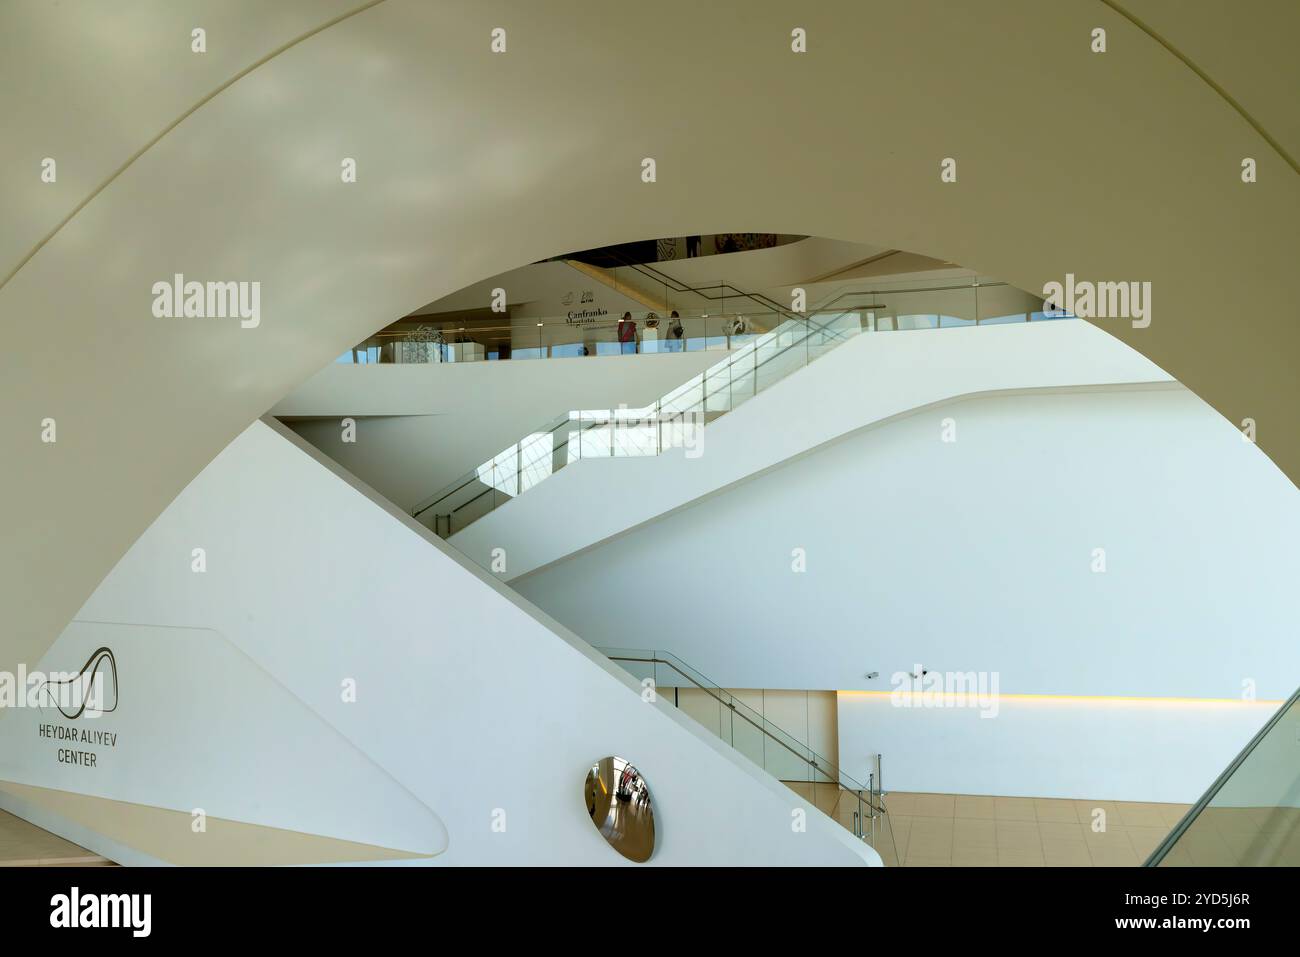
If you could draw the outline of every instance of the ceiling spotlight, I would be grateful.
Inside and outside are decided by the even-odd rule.
[[[874,679],[879,677],[879,673],[875,671],[870,672],[866,673],[865,677],[869,680]]]

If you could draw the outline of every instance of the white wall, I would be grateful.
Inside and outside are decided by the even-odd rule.
[[[275,406],[272,415],[322,417],[289,421],[290,428],[405,510],[570,409],[638,407],[687,380],[720,358],[721,352],[704,352],[453,364],[399,365],[329,365]],[[341,418],[357,418],[357,442],[342,443]]]
[[[1248,680],[1260,700],[1281,700],[1300,682],[1295,542],[1300,539],[1300,494],[1264,456],[1202,402],[1181,388],[982,397],[950,403],[861,432],[516,582],[518,590],[599,645],[661,646],[725,686],[888,690],[893,673],[913,670],[994,672],[1001,694],[1239,699]],[[1173,801],[1197,798],[1276,707],[1224,702],[1133,702],[1003,698],[996,718],[982,720],[975,710],[892,709],[884,698],[840,694],[839,725],[841,766],[854,778],[866,773],[869,753],[885,754],[887,786],[896,790]],[[618,617],[592,595],[643,594],[647,600],[625,602]],[[791,572],[793,548],[806,550],[807,572]],[[945,417],[955,422],[957,442],[939,441]],[[1106,548],[1106,572],[1091,571],[1095,547]]]
[[[1000,395],[949,404],[858,433],[515,583],[521,592],[597,645],[660,646],[727,687],[888,689],[890,675],[921,664],[935,671],[998,671],[1003,693],[1214,697],[1237,698],[1251,679],[1260,698],[1283,699],[1300,683],[1300,609],[1295,542],[1300,539],[1300,494],[1259,451],[1185,389]],[[596,595],[646,594],[615,616]],[[1092,572],[1094,548],[1106,549],[1106,573]],[[805,549],[807,572],[792,572],[794,548]],[[957,442],[941,442],[943,420],[954,420]],[[550,482],[494,514],[503,516]]]
[[[1195,802],[1275,711],[1277,703],[1147,701],[1003,698],[995,718],[981,718],[977,709],[892,708],[888,697],[848,692],[837,696],[842,767],[850,775],[866,774],[872,753],[881,753],[885,790],[968,794],[1186,803]],[[1295,762],[1291,759],[1286,776],[1293,781]]]
[[[665,703],[646,705],[632,679],[399,513],[361,493],[287,433],[256,422],[193,481],[109,574],[51,653],[74,658],[110,630],[121,647],[122,705],[97,721],[130,739],[130,762],[90,783],[50,765],[49,748],[5,748],[7,778],[171,808],[202,806],[216,816],[262,820],[249,805],[272,809],[275,823],[334,836],[381,829],[391,841],[428,841],[431,819],[445,826],[447,848],[435,864],[623,864],[593,828],[580,795],[591,762],[613,752],[636,762],[653,789],[660,839],[652,864],[857,864],[878,859],[831,820],[810,813],[808,833],[793,833],[790,813],[804,802]],[[355,777],[343,757],[356,752],[424,807],[414,816]],[[206,573],[192,572],[192,548],[206,548]],[[259,778],[264,755],[276,755],[278,776]],[[356,681],[356,702],[342,701],[343,680]],[[19,720],[3,730],[26,741],[30,732]],[[497,808],[506,811],[506,832],[491,829]],[[291,789],[283,779],[306,775]]]
[[[446,850],[449,835],[438,815],[217,630],[184,626],[196,617],[178,616],[158,625],[152,617],[73,621],[37,666],[42,673],[78,671],[97,648],[110,647],[115,657],[119,683],[116,709],[100,717],[65,721],[56,709],[10,708],[0,726],[0,780],[187,812],[201,808],[208,816],[332,837],[434,856]],[[125,590],[151,587],[142,576],[129,583],[119,576],[91,601],[122,608]],[[113,735],[112,744],[70,742],[41,736],[41,726]],[[67,751],[93,756],[94,765],[59,760]],[[106,708],[112,708],[115,692],[106,672]],[[360,808],[383,809],[382,813],[357,814]],[[299,668],[309,673],[315,665],[308,659]],[[178,825],[188,830],[188,816]]]
[[[1056,321],[860,335],[829,351],[806,368],[787,377],[705,428],[700,455],[690,459],[680,450],[649,458],[587,459],[562,470],[449,539],[470,558],[488,566],[493,547],[507,548],[507,577],[513,579],[727,487],[857,429],[936,402],[982,391],[1143,382],[1171,382],[1169,376],[1136,352],[1095,327],[1080,321]],[[801,687],[835,687],[814,682]]]

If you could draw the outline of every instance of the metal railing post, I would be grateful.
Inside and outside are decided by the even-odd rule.
[[[877,843],[876,836],[876,830],[877,826],[876,821],[877,814],[874,806],[869,799],[868,810],[871,822],[871,845],[874,849]],[[870,795],[874,789],[874,772],[868,774],[868,794]]]

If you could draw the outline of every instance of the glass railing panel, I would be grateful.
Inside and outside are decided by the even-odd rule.
[[[695,409],[700,407],[703,399],[704,391],[704,376],[700,374],[695,376],[663,396],[658,404],[661,411],[661,415],[668,416]]]
[[[729,411],[731,394],[731,363],[722,363],[707,370],[704,374],[704,395],[703,410],[706,414],[711,413],[717,413]]]
[[[835,818],[835,806],[838,802],[838,794],[841,789],[831,786],[826,782],[815,775],[810,775],[810,795],[808,800],[816,809],[822,813]]]
[[[703,406],[706,412],[729,412],[757,393],[755,372],[757,368],[757,353],[752,346],[746,346],[743,350],[733,353],[725,363],[717,365],[705,376],[705,402]]]
[[[490,512],[496,507],[496,491],[491,485],[476,485],[480,490],[462,504],[453,507],[450,511],[446,513],[449,517],[449,530],[447,534],[454,534]]]
[[[729,358],[731,407],[734,408],[756,394],[756,373],[760,343],[766,338],[767,334],[750,337],[744,346],[732,352]]]
[[[553,472],[554,454],[554,434],[549,432],[531,434],[519,443],[519,456],[520,460],[516,494],[526,491],[550,476]]]
[[[702,383],[702,399],[697,408],[706,412],[720,412],[728,410],[738,368],[744,365],[750,347],[746,346],[738,352],[733,352],[705,370],[701,377]]]
[[[652,456],[657,454],[658,436],[655,421],[651,418],[652,410],[638,409],[614,410],[612,418],[612,454],[616,457],[633,457]]]
[[[879,780],[879,761],[874,761],[871,779],[860,785],[804,743],[767,720],[761,712],[761,693],[732,692],[719,687],[687,664],[663,650],[599,649],[639,680],[653,675],[659,695],[684,711],[852,833],[875,846],[886,864],[898,862],[881,794],[872,792],[871,782]]]
[[[836,348],[862,332],[860,313],[855,312],[823,314],[810,317],[806,352],[807,362],[812,362],[827,352]]]
[[[933,328],[972,321],[980,307],[978,297],[996,311],[1015,305],[1024,295],[1001,284],[932,286],[915,279],[889,289],[863,289],[834,283],[829,300],[812,308],[807,316],[760,309],[746,313],[680,315],[682,349],[721,347],[724,357],[644,410],[593,410],[573,412],[547,431],[560,434],[533,433],[480,466],[464,484],[484,481],[497,491],[486,500],[494,508],[535,486],[564,466],[590,457],[640,457],[694,444],[701,423],[729,411],[862,332]],[[456,511],[466,518],[486,515],[482,498],[475,498],[473,510],[462,508],[458,492],[442,502],[437,496],[414,509],[418,516],[432,502],[438,515]],[[613,331],[583,329],[584,345],[603,346],[591,336],[614,336]],[[677,322],[661,319],[656,331],[678,329]],[[538,335],[564,338],[564,334],[546,330],[542,320]],[[741,296],[731,299],[761,305],[761,297]],[[621,350],[618,341],[603,342],[613,354]],[[556,342],[571,354],[576,343]]]
[[[570,463],[585,458],[612,456],[612,431],[610,427],[611,416],[609,410],[583,410],[572,414],[572,419],[567,447],[568,451],[567,459]]]
[[[751,704],[742,701],[737,703],[736,712],[762,743],[762,757],[757,763],[778,779],[808,781],[813,780],[811,756],[805,745],[776,726]],[[761,709],[761,700],[757,702]]]
[[[756,378],[752,375],[742,376],[733,381],[731,392],[730,407],[732,411],[756,395],[754,387]]]
[[[766,751],[765,770],[782,781],[815,781],[817,776],[811,753],[805,744],[767,720],[762,720],[762,726],[767,734],[769,743]]]
[[[758,391],[762,392],[792,373],[806,366],[809,361],[809,336],[806,324],[802,321],[790,323],[778,330],[774,341],[761,345],[756,372]]]
[[[644,354],[735,349],[777,326],[794,312],[780,311],[789,300],[789,287],[777,287],[762,293],[743,293],[724,282],[702,284],[701,294],[679,293],[668,287],[667,310],[642,309],[633,313],[637,333],[630,347],[619,342],[618,315],[594,315],[577,304],[563,315],[543,316],[510,315],[471,327],[430,315],[419,323],[373,335],[336,359],[351,364],[429,364],[451,362],[576,358],[634,353]],[[968,280],[950,277],[876,283],[868,278],[810,285],[808,292],[824,311],[859,309],[880,317],[868,317],[863,327],[881,331],[1017,321],[1025,315],[1044,320],[1040,301],[1004,283],[972,277]],[[648,323],[652,312],[658,324],[652,329]],[[676,321],[666,313],[679,307]]]
[[[480,496],[491,487],[475,475],[458,481],[454,489],[440,497],[436,503],[436,507],[432,507],[426,510],[417,510],[417,516],[422,518],[430,514],[449,514],[463,507]]]
[[[762,766],[776,776],[786,780],[814,780],[819,777],[835,781],[837,773],[830,761],[819,755],[802,740],[786,731],[774,723],[750,703],[723,689],[716,689],[738,717],[767,739]],[[709,683],[707,678],[693,674],[693,680]],[[689,666],[678,665],[689,671]]]
[[[584,426],[580,419],[574,417],[578,413],[571,413],[570,417],[558,431],[560,437],[557,443],[557,457],[562,459],[566,466],[582,458],[582,434]]]
[[[894,830],[894,821],[890,814],[877,811],[874,818],[866,817],[865,836],[880,856],[885,866],[900,866],[901,862],[898,853],[898,843]]]
[[[499,453],[477,470],[480,481],[509,496],[515,496],[518,492],[519,447],[517,443]]]
[[[754,707],[756,702],[741,694],[734,695],[737,706],[733,713],[733,731],[732,746],[760,767],[766,768],[765,746],[767,739],[763,732],[761,724],[753,720],[753,715],[758,714]]]
[[[677,686],[677,704],[679,708],[715,735],[725,740],[730,738],[730,725],[729,716],[725,726],[723,719],[723,707],[718,698],[706,689],[691,686],[683,681],[681,686]]]
[[[698,686],[712,688],[754,724],[762,729],[769,742],[767,748],[772,760],[779,760],[778,753],[806,766],[816,766],[828,779],[838,781],[852,787],[866,787],[842,772],[829,760],[815,751],[805,742],[779,727],[741,699],[734,697],[733,693],[720,688],[708,678],[668,652],[658,650],[653,654],[671,663],[674,670]],[[610,655],[616,654],[617,649],[606,649]],[[808,779],[805,773],[800,779]]]
[[[841,805],[849,803],[849,799],[853,792],[847,790],[834,781],[824,775],[816,777],[817,785],[817,793],[814,805],[826,815],[838,821],[840,817]]]
[[[664,417],[660,421],[658,427],[661,452],[673,449],[692,449],[698,445],[702,428],[701,413],[688,412],[682,414]]]
[[[1163,866],[1300,866],[1300,730],[1300,697],[1292,696],[1154,853],[1148,863]]]
[[[747,358],[756,382],[756,391],[762,391],[763,370],[774,358],[793,348],[800,337],[800,319],[787,321],[756,339],[752,346],[753,354]]]

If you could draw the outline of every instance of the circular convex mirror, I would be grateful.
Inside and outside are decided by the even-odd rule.
[[[650,791],[644,777],[631,763],[620,757],[610,756],[600,760],[591,766],[585,781],[584,796],[588,812],[595,827],[610,845],[626,858],[638,863],[647,861],[653,852],[655,840],[655,829]]]

